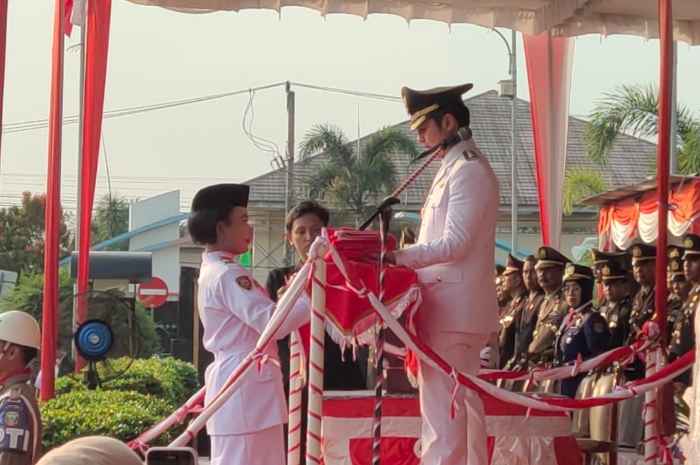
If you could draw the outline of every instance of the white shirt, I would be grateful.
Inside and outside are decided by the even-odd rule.
[[[204,329],[203,342],[205,349],[214,354],[214,362],[207,368],[205,376],[206,390],[205,404],[209,403],[225,383],[229,376],[245,357],[254,350],[257,340],[274,313],[276,305],[269,297],[263,286],[256,282],[250,272],[237,263],[233,255],[223,252],[204,252],[198,283],[198,311]],[[286,405],[280,368],[268,362],[260,370],[254,366],[244,375],[238,388],[227,402],[211,418],[207,424],[209,435],[226,435],[250,433],[285,423],[287,419]],[[307,296],[302,294],[276,337],[282,338],[309,320],[310,304]],[[276,345],[273,341],[267,351],[270,356],[277,358]]]

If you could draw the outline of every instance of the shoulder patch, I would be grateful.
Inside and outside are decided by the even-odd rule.
[[[240,276],[236,278],[236,280],[237,284],[242,288],[246,290],[251,290],[253,286],[253,284],[251,280],[248,276]]]

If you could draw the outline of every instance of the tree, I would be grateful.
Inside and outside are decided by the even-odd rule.
[[[586,128],[584,136],[589,157],[600,164],[605,164],[610,150],[618,134],[626,131],[638,137],[655,137],[658,130],[658,92],[652,85],[624,85],[604,94],[604,98],[598,103],[590,115],[590,120]],[[684,106],[679,106],[677,113],[679,148],[679,171],[684,174],[700,172],[700,121],[694,118],[690,110]]]
[[[329,125],[315,125],[306,135],[302,143],[300,152],[302,159],[321,152],[325,153],[329,159],[320,168],[309,182],[310,196],[324,199],[326,195],[330,200],[336,202],[340,207],[351,211],[357,224],[362,216],[382,197],[386,195],[396,186],[396,170],[391,160],[391,154],[397,152],[405,152],[413,157],[417,155],[418,150],[414,141],[396,128],[386,128],[369,137],[357,154],[356,144],[351,144],[339,128]]]
[[[15,271],[19,273],[30,272],[38,272],[43,270],[45,232],[45,217],[46,195],[33,195],[29,192],[23,192],[21,205],[0,209],[0,269]],[[59,255],[66,255],[69,245],[69,234],[66,225],[66,215],[61,211],[61,221],[59,233]]]
[[[99,243],[117,236],[128,231],[129,225],[129,204],[126,199],[118,195],[113,195],[107,194],[99,200],[96,207],[92,224],[92,244]],[[106,250],[128,250],[128,242],[125,242],[111,246]]]
[[[586,168],[573,168],[566,171],[563,187],[562,204],[563,202],[563,214],[570,215],[573,211],[575,206],[579,205],[583,199],[602,192],[606,190],[605,182],[600,172],[594,169]]]

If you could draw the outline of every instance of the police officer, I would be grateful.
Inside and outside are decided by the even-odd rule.
[[[499,311],[498,309],[499,318],[503,316],[507,311],[509,307],[509,304],[512,298],[506,289],[504,274],[506,268],[501,265],[496,265],[495,270],[495,278],[496,294]]]
[[[31,384],[31,371],[28,365],[37,355],[41,340],[39,326],[36,320],[26,312],[18,311],[8,311],[0,315],[0,465],[27,465],[36,463],[40,454],[42,431],[40,412],[36,400],[36,390]]]
[[[527,291],[527,296],[525,305],[516,323],[514,342],[514,352],[512,357],[505,367],[508,369],[518,370],[526,368],[528,348],[532,340],[532,337],[537,321],[539,309],[544,299],[544,293],[539,285],[535,268],[537,260],[533,255],[529,255],[524,259],[522,273],[523,283]]]
[[[601,272],[601,278],[603,285],[605,300],[605,304],[598,309],[600,314],[605,318],[610,334],[609,347],[614,348],[622,346],[628,339],[629,335],[629,321],[632,304],[632,299],[629,293],[629,288],[627,284],[628,274],[615,260],[603,265]]]
[[[608,344],[609,336],[605,319],[597,312],[592,310],[592,301],[594,285],[593,271],[588,267],[569,263],[566,267],[565,275],[563,279],[565,300],[569,308],[568,313],[559,329],[555,346],[555,356],[559,364],[565,364],[579,358],[586,360],[595,356],[606,350]],[[585,374],[579,374],[561,381],[561,393],[573,398],[582,379]]]
[[[262,286],[256,282],[251,273],[236,262],[237,256],[247,251],[252,243],[253,233],[248,221],[247,207],[249,186],[236,184],[219,184],[200,189],[193,199],[188,228],[194,242],[205,245],[198,283],[198,309],[204,332],[202,340],[205,348],[214,354],[214,360],[207,369],[205,375],[206,391],[205,406],[210,403],[242,360],[253,351],[259,337],[270,320],[276,306]],[[274,363],[265,363],[258,369],[249,370],[242,378],[238,390],[211,418],[206,426],[211,439],[211,465],[284,465],[285,459],[283,425],[288,420],[281,371]],[[310,304],[307,296],[303,293],[276,335],[281,338],[308,321]],[[277,359],[277,346],[273,343],[267,348],[269,357]]]
[[[656,257],[656,247],[645,244],[638,244],[631,247],[634,280],[640,285],[640,289],[634,297],[630,317],[630,332],[625,343],[628,345],[633,343],[642,333],[643,326],[654,314],[655,287],[656,281],[655,273]],[[637,373],[638,376],[643,374],[643,370],[642,373]]]
[[[667,304],[666,341],[671,341],[672,333],[676,320],[681,317],[682,309],[684,303],[688,296],[690,290],[690,286],[686,279],[683,269],[683,262],[682,258],[683,252],[683,248],[673,245],[668,247],[667,284],[668,293]]]
[[[509,254],[507,260],[506,266],[502,275],[504,283],[504,290],[510,297],[510,301],[505,312],[501,315],[498,336],[498,343],[500,359],[500,368],[503,368],[506,363],[513,357],[514,351],[516,328],[522,312],[526,306],[528,293],[523,280],[522,274],[523,262]]]
[[[562,281],[565,267],[570,260],[554,248],[544,246],[539,248],[537,255],[538,260],[536,265],[537,279],[539,284],[544,291],[545,295],[539,310],[538,319],[533,335],[533,339],[528,348],[528,359],[531,364],[538,365],[547,365],[553,363],[555,337],[558,330],[568,309],[562,290]]]
[[[669,345],[669,361],[672,361],[693,349],[695,343],[694,320],[695,314],[700,298],[700,237],[690,233],[684,240],[683,265],[686,278],[692,287],[673,325]],[[680,391],[691,385],[691,371],[687,371],[675,380]]]
[[[630,257],[628,253],[624,251],[606,252],[593,248],[591,251],[593,262],[592,270],[595,278],[596,288],[594,295],[594,307],[600,307],[606,305],[606,299],[604,291],[604,286],[602,278],[602,270],[603,266],[612,262],[616,263],[624,270],[630,270],[631,266]]]

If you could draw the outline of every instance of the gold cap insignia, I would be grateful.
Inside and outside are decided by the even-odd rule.
[[[692,239],[690,238],[686,238],[684,241],[684,247],[687,248],[693,248],[694,244]]]

